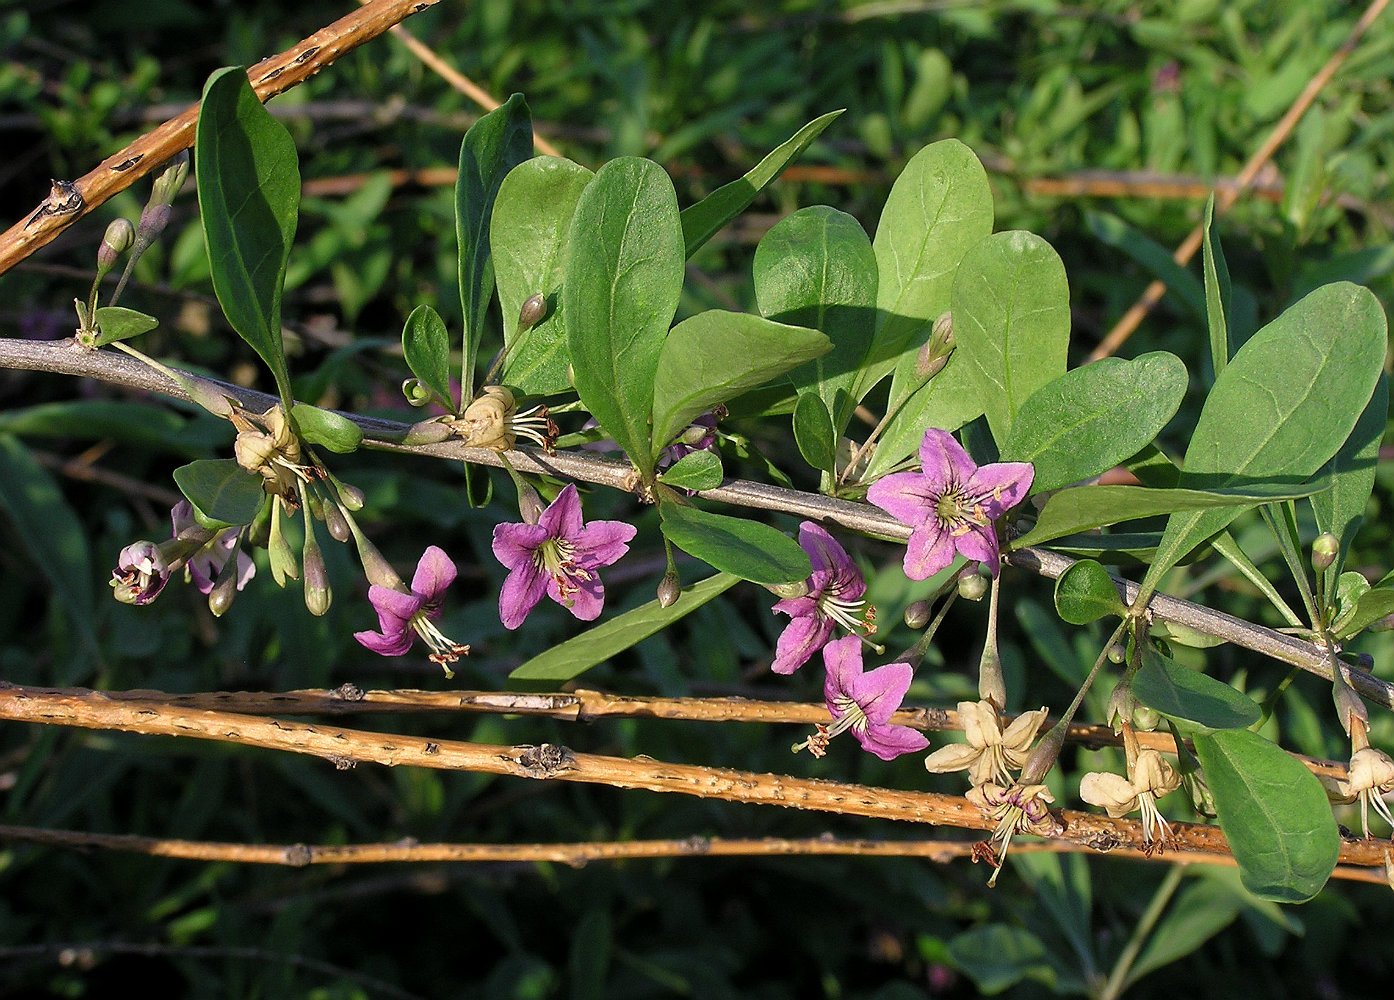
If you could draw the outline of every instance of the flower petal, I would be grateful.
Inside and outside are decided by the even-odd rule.
[[[426,601],[418,594],[404,594],[399,591],[373,583],[369,589],[368,595],[370,603],[378,613],[382,630],[386,632],[405,628],[406,623],[421,609]]]
[[[1084,775],[1081,781],[1079,794],[1081,799],[1093,805],[1105,808],[1111,817],[1120,818],[1138,808],[1137,793],[1130,782],[1123,776],[1109,772],[1092,772]]]
[[[521,564],[511,571],[500,590],[500,619],[505,628],[512,630],[518,628],[546,592],[549,579],[529,558],[527,562]],[[496,534],[495,549],[497,555],[497,538]]]
[[[628,543],[636,534],[638,528],[627,523],[618,521],[594,521],[574,534],[561,536],[572,543],[574,557],[578,565],[588,570],[612,564],[628,552]]]
[[[853,681],[852,689],[850,693],[872,725],[883,725],[899,707],[913,679],[913,669],[910,664],[901,662],[884,665],[863,673]]]
[[[1034,467],[1029,463],[991,463],[979,468],[965,488],[971,495],[992,497],[984,505],[990,518],[995,519],[1025,498],[1034,479]]]
[[[851,729],[854,735],[866,750],[887,761],[892,760],[903,754],[923,751],[929,744],[927,737],[922,733],[903,725],[883,725],[872,725],[864,731],[857,728]]]
[[[927,770],[933,773],[949,773],[970,768],[978,759],[982,751],[966,744],[948,744],[935,751],[926,758],[924,763]]]
[[[604,589],[597,573],[591,572],[588,579],[576,577],[568,577],[569,587],[567,594],[563,595],[557,580],[549,575],[545,577],[546,592],[549,597],[572,613],[578,619],[584,621],[592,621],[599,617],[603,609],[604,599]]]
[[[551,538],[561,538],[569,541],[583,529],[583,516],[578,492],[574,483],[568,483],[558,495],[539,517],[538,526],[543,527]]]
[[[407,629],[389,634],[381,634],[371,631],[354,632],[354,638],[362,645],[371,651],[384,656],[399,656],[409,651],[415,638],[415,631]]]
[[[938,499],[944,491],[934,486],[924,474],[911,472],[892,474],[879,479],[868,488],[867,501],[886,511],[898,520],[915,528],[933,520]]]
[[[826,645],[833,633],[833,626],[830,619],[811,613],[803,616],[795,616],[782,632],[777,642],[776,654],[770,668],[773,672],[786,675],[794,672],[811,658],[813,654]]]
[[[827,705],[836,718],[841,716],[841,710],[834,707],[839,697],[855,698],[853,689],[863,670],[860,640],[853,635],[827,643],[822,649],[826,672],[824,694]]]
[[[829,572],[830,578],[850,572],[856,573],[856,566],[843,548],[825,529],[812,521],[803,521],[799,529],[799,544],[810,557],[815,577],[820,570]]]
[[[978,469],[976,464],[951,433],[938,428],[927,428],[919,452],[924,477],[933,485],[936,493],[942,494],[954,486],[968,484]]]
[[[509,570],[516,570],[523,566],[532,564],[534,560],[534,552],[550,538],[547,529],[541,526],[522,523],[503,523],[495,526],[493,530],[492,549],[496,558]]]
[[[948,531],[943,530],[936,522],[931,522],[913,531],[907,543],[903,564],[905,575],[912,580],[925,580],[947,567],[954,559],[956,552],[955,539]]]
[[[427,547],[417,564],[412,583],[412,590],[430,602],[445,591],[455,579],[457,574],[456,565],[443,550],[434,545]]]

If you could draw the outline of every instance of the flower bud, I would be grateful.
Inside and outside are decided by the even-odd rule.
[[[418,379],[413,377],[404,380],[401,386],[402,394],[411,407],[423,407],[434,400],[434,394]]]
[[[988,582],[982,576],[975,565],[967,568],[960,572],[957,579],[958,591],[960,597],[974,602],[981,601],[988,591]]]
[[[332,500],[325,500],[322,504],[321,518],[333,539],[341,543],[347,542],[351,537],[351,531],[348,523],[343,513]]]
[[[1319,572],[1325,571],[1333,564],[1339,552],[1340,546],[1339,539],[1333,534],[1329,532],[1324,532],[1313,541],[1311,562],[1313,569]]]
[[[927,381],[939,373],[946,364],[954,349],[954,339],[951,312],[945,311],[936,319],[929,339],[921,348],[916,357],[915,374],[921,382]]]
[[[681,582],[676,570],[670,568],[662,578],[657,588],[657,599],[661,608],[669,608],[677,601],[681,594],[682,588]]]
[[[1104,715],[1104,721],[1117,733],[1121,731],[1123,724],[1132,722],[1138,703],[1127,680],[1123,680],[1116,685],[1108,700]]]
[[[546,314],[546,299],[541,293],[536,293],[528,298],[521,307],[518,320],[517,332],[521,333],[531,328],[543,319]]]
[[[208,606],[214,617],[221,617],[231,606],[238,591],[239,572],[238,559],[234,556],[225,563],[208,594]]]
[[[333,481],[341,504],[349,511],[359,511],[364,507],[365,496],[362,490],[352,485],[337,480]]]
[[[1155,730],[1161,721],[1161,714],[1153,708],[1141,703],[1136,703],[1133,710],[1131,721],[1136,730],[1149,732]]]
[[[284,588],[287,579],[299,579],[300,571],[293,552],[283,532],[280,517],[280,503],[273,500],[273,514],[270,533],[267,542],[267,548],[272,576],[278,586]]]
[[[904,624],[913,630],[920,630],[926,627],[930,620],[932,606],[929,600],[919,600],[907,606],[904,613]]]
[[[1116,665],[1121,664],[1125,661],[1127,653],[1126,646],[1121,643],[1113,643],[1107,651],[1107,656],[1110,662]]]
[[[315,616],[322,616],[327,612],[332,601],[332,596],[322,552],[316,538],[312,520],[307,517],[305,521],[305,533],[302,555],[304,593],[306,608]]]
[[[118,218],[108,225],[97,253],[98,275],[105,275],[115,263],[120,256],[130,249],[134,241],[135,231],[131,222],[125,218]]]
[[[151,203],[170,204],[181,189],[188,176],[190,165],[189,151],[185,148],[169,160],[164,170],[153,181]]]
[[[434,417],[414,424],[409,428],[404,437],[402,443],[409,447],[433,444],[439,443],[446,440],[453,434],[447,418],[441,417]]]

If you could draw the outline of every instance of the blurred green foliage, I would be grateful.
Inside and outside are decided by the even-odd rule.
[[[739,175],[806,121],[836,107],[847,111],[783,180],[697,254],[681,311],[752,306],[751,259],[758,236],[793,209],[827,202],[870,229],[905,158],[938,137],[962,138],[990,168],[1000,229],[1032,229],[1063,257],[1072,292],[1072,361],[1077,363],[1152,278],[1146,241],[1170,249],[1200,218],[1205,197],[1156,198],[1138,182],[1234,175],[1353,27],[1360,4],[1251,0],[844,3],[799,0],[681,5],[648,0],[444,1],[407,27],[498,98],[524,91],[541,134],[587,167],[625,153],[655,157],[673,173],[683,206]],[[995,892],[973,866],[886,859],[688,859],[607,864],[268,868],[202,864],[0,841],[0,994],[104,997],[135,984],[154,996],[833,997],[1097,994],[1168,868],[1102,858],[1017,857]],[[52,377],[3,371],[0,393],[0,678],[14,683],[184,690],[441,686],[440,671],[420,657],[382,662],[351,640],[373,617],[343,549],[326,548],[337,597],[328,615],[314,620],[261,576],[218,621],[191,589],[173,584],[157,605],[132,609],[109,600],[104,570],[127,541],[166,534],[172,468],[231,441],[225,425],[192,410]],[[718,836],[919,836],[888,824],[593,787],[520,784],[487,776],[364,767],[340,773],[315,760],[165,739],[8,724],[0,728],[0,822],[16,825],[234,842],[546,841]],[[453,167],[474,108],[392,39],[381,38],[270,104],[295,135],[307,188],[284,304],[298,396],[320,404],[400,416],[401,359],[389,349],[414,306],[429,302],[458,330],[451,184],[389,175]],[[196,98],[210,71],[275,53],[346,12],[339,3],[44,1],[0,10],[0,214],[26,218],[55,177],[72,179]],[[1394,37],[1387,13],[1355,51],[1246,198],[1217,225],[1229,264],[1240,340],[1314,285],[1347,277],[1394,297]],[[1382,996],[1391,966],[1384,929],[1394,917],[1387,889],[1337,883],[1300,911],[1254,902],[1223,869],[1185,872],[1147,952],[1136,995]],[[455,684],[494,689],[515,665],[575,634],[575,622],[547,603],[516,636],[499,626],[489,534],[501,508],[471,509],[458,468],[358,453],[335,469],[368,494],[365,522],[400,571],[435,542],[463,566],[443,625],[476,646]],[[839,747],[822,763],[787,753],[796,731],[634,720],[579,727],[528,719],[382,716],[383,729],[506,744],[556,742],[591,751],[958,792],[956,783]],[[812,669],[778,681],[766,670],[778,628],[763,592],[741,585],[588,676],[586,685],[624,692],[818,698],[822,678]],[[213,306],[193,196],[182,196],[164,240],[143,258],[124,303],[162,318],[144,349],[271,389]],[[0,281],[0,336],[65,337],[106,222],[138,214],[147,186],[137,184]],[[1063,703],[1091,661],[1103,634],[1058,623],[1045,585],[1017,578],[1002,651],[1014,708]],[[936,652],[943,670],[921,672],[910,701],[945,706],[970,695],[983,611],[968,608]],[[1292,749],[1338,759],[1326,688],[1305,677],[1296,680],[1273,722]],[[1169,349],[1200,371],[1206,319],[1172,293],[1127,345],[1125,356]],[[909,644],[898,617],[912,594],[892,547],[848,538],[870,579],[889,649]],[[1384,465],[1352,566],[1377,579],[1389,568],[1391,471]],[[664,565],[656,547],[609,573],[610,615],[649,602]],[[1263,616],[1261,598],[1232,574],[1189,569],[1169,589],[1204,596],[1223,586],[1226,611]],[[1212,670],[1258,698],[1282,681],[1279,669],[1223,647],[1205,652]],[[639,518],[644,537],[657,538],[652,514],[602,491],[587,497],[587,516]],[[1039,181],[1125,182],[1107,194],[1056,193]],[[1067,762],[1068,783],[1117,756],[1080,750]],[[1394,649],[1387,633],[1365,643],[1386,679]],[[728,474],[766,476],[757,458],[726,455]],[[1252,517],[1232,529],[1248,552],[1264,551]],[[1374,743],[1394,743],[1394,719],[1375,716]],[[1085,707],[1099,719],[1106,689]]]

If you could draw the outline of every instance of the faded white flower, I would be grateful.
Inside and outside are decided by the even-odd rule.
[[[1047,715],[1046,708],[1023,713],[1004,729],[1001,716],[992,702],[985,700],[976,702],[959,702],[957,709],[967,743],[943,746],[925,759],[925,768],[932,773],[946,773],[967,769],[972,784],[977,787],[991,782],[1003,787],[1012,785],[1011,771],[1022,768],[1030,746]]]
[[[1163,851],[1172,838],[1171,827],[1155,806],[1155,800],[1177,789],[1181,783],[1181,776],[1168,760],[1154,749],[1142,748],[1129,753],[1128,777],[1108,772],[1092,772],[1084,775],[1080,787],[1080,796],[1085,802],[1104,808],[1112,818],[1121,818],[1134,811],[1141,811],[1143,827],[1144,851],[1150,854],[1155,842]],[[1125,741],[1132,736],[1131,730],[1125,728]]]

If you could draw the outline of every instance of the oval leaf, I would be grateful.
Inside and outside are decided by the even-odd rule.
[[[509,681],[545,682],[554,685],[567,681],[659,631],[723,593],[740,580],[737,576],[719,573],[682,590],[676,602],[664,609],[656,600],[611,619],[526,661],[509,675]]]
[[[312,444],[320,445],[333,452],[343,454],[355,451],[362,442],[363,432],[357,424],[341,414],[303,403],[297,403],[292,409],[292,415],[303,439]]]
[[[1386,320],[1380,303],[1368,289],[1345,282],[1320,287],[1252,336],[1219,375],[1204,405],[1187,450],[1181,485],[1211,489],[1228,486],[1243,478],[1307,477],[1318,471],[1346,442],[1373,392],[1386,356]],[[1161,576],[1195,545],[1226,527],[1238,515],[1238,509],[1176,514],[1169,520],[1156,556],[1142,583],[1139,600],[1147,601]]]
[[[806,580],[812,572],[811,560],[798,543],[769,525],[747,519],[716,514],[674,503],[663,503],[660,508],[662,533],[676,546],[720,570],[761,585],[776,585]]]
[[[570,390],[565,320],[560,291],[569,251],[568,234],[580,195],[594,176],[593,172],[567,159],[543,155],[519,164],[506,176],[497,194],[490,229],[496,281],[504,325],[504,340],[508,353],[500,380],[523,395],[550,395]],[[522,342],[515,345],[519,314],[524,303],[535,294],[543,294],[548,305],[544,318],[524,333]]]
[[[104,346],[115,342],[133,338],[156,328],[159,322],[156,318],[129,308],[115,306],[99,307],[94,314],[99,333],[94,342],[94,346]]]
[[[409,368],[415,376],[445,407],[455,408],[450,387],[449,360],[450,347],[449,335],[444,321],[431,305],[421,304],[414,309],[407,319],[402,334],[403,355]]]
[[[1107,471],[1149,445],[1175,414],[1185,394],[1188,380],[1184,362],[1167,352],[1154,352],[1130,361],[1110,357],[1066,373],[1034,392],[1022,405],[1012,423],[1012,431],[1002,451],[1002,461],[1031,462],[1035,469],[1033,491],[1050,491]]]
[[[1062,620],[1075,625],[1084,625],[1110,615],[1125,616],[1127,609],[1120,596],[1116,582],[1101,564],[1092,560],[1080,560],[1069,567],[1057,580],[1055,588],[1055,606]]]
[[[193,506],[197,519],[207,527],[225,527],[249,524],[255,519],[267,498],[260,477],[241,468],[234,458],[214,460],[199,460],[176,469],[172,475],[180,490]]]
[[[812,468],[832,474],[835,466],[837,439],[832,422],[822,398],[815,392],[799,393],[794,410],[792,421],[794,436],[801,455]]]
[[[1133,679],[1133,692],[1143,703],[1169,717],[1218,730],[1244,728],[1257,722],[1261,716],[1261,708],[1247,696],[1231,687],[1198,671],[1182,666],[1149,646],[1144,646],[1143,663]]]
[[[832,343],[832,350],[790,373],[791,380],[801,392],[816,391],[840,435],[855,409],[850,390],[870,346],[876,316],[877,264],[871,242],[855,218],[825,206],[813,206],[799,210],[779,221],[761,240],[754,256],[753,277],[756,298],[761,314],[771,319],[822,331]]]
[[[754,315],[710,309],[684,320],[671,330],[661,347],[656,374],[651,387],[654,403],[652,434],[655,459],[662,449],[699,415],[747,390],[755,388],[830,349],[828,337],[816,330],[778,323]]]
[[[979,242],[964,255],[952,284],[951,307],[956,348],[976,374],[985,414],[995,440],[1001,448],[1007,442],[1018,410],[1035,391],[1064,374],[1070,326],[1069,295],[1063,264],[1053,248],[1040,237],[1022,231],[997,233]]]
[[[1197,734],[1193,741],[1218,811],[1219,822],[1238,863],[1245,888],[1262,898],[1291,904],[1311,899],[1326,883],[1339,857],[1340,839],[1325,791],[1315,776],[1301,762],[1266,739],[1244,729]]]
[[[291,396],[281,333],[281,300],[286,266],[297,225],[301,177],[294,143],[286,129],[265,110],[248,83],[246,69],[232,66],[212,73],[204,89],[195,138],[195,164],[200,211],[215,293],[231,327],[259,354],[271,370],[283,400],[289,405]]]
[[[654,458],[650,448],[649,422],[654,400],[654,384],[660,352],[678,303],[684,272],[683,242],[674,189],[666,173],[655,162],[625,156],[606,163],[580,196],[569,232],[570,254],[561,293],[575,385],[583,405],[629,456],[645,477],[652,473]]]
[[[720,485],[724,476],[722,464],[718,455],[710,450],[703,449],[691,452],[663,472],[659,477],[659,481],[672,487],[695,491],[714,489]]]

